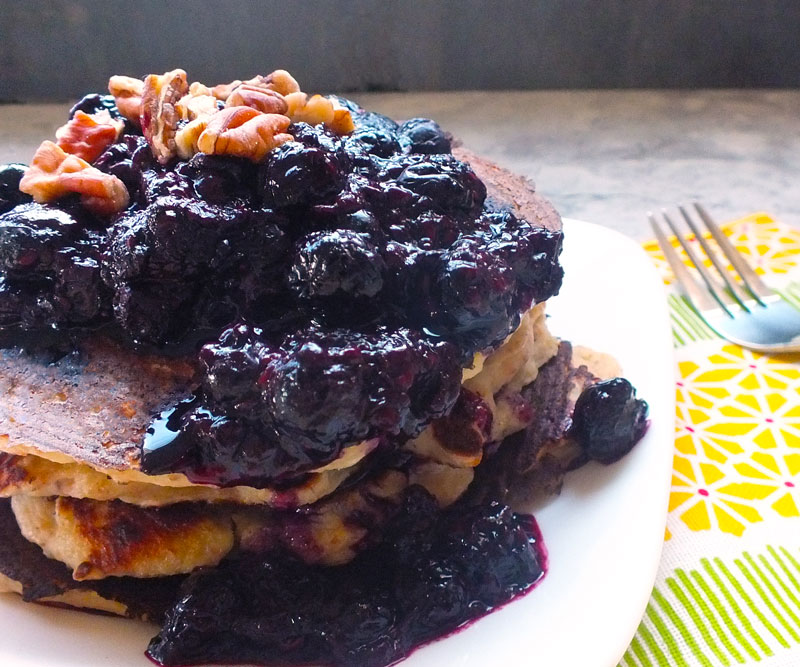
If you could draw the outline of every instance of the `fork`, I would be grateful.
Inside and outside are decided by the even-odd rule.
[[[647,214],[659,245],[683,292],[703,320],[721,336],[743,347],[762,352],[800,352],[800,312],[767,286],[745,260],[700,204],[694,203],[695,211],[738,276],[739,282],[712,249],[696,223],[683,206],[678,209],[722,282],[712,274],[663,208],[660,216],[678,240],[704,282],[705,287],[694,278],[669,241],[652,213]]]

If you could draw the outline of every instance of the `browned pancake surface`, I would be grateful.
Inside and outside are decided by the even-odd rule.
[[[189,396],[194,385],[195,366],[185,360],[138,354],[100,338],[82,343],[79,350],[53,363],[16,350],[0,350],[0,449],[12,449],[19,445],[32,447],[34,452],[56,452],[97,467],[127,469],[139,467],[139,447],[143,435],[153,416],[165,408]]]
[[[73,579],[70,569],[64,564],[46,557],[38,546],[26,540],[20,533],[8,499],[0,499],[0,573],[21,584],[23,600],[34,601],[62,594],[69,591],[93,591],[103,598],[119,602],[126,606],[126,615],[136,618],[147,618],[158,621],[175,599],[184,576],[161,577],[152,579],[137,579],[130,577],[116,577],[103,580],[78,582]]]

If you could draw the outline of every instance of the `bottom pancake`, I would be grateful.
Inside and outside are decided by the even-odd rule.
[[[64,564],[45,556],[41,548],[25,539],[20,532],[8,499],[0,499],[0,592],[12,592],[20,594],[25,601],[39,602],[108,613],[160,623],[165,611],[174,603],[184,576],[162,577],[142,580],[128,577],[116,577],[103,580],[78,582],[73,579],[70,569]]]

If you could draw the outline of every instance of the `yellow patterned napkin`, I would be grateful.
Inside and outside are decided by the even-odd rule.
[[[758,663],[767,667],[800,666],[800,355],[770,356],[747,351],[714,335],[672,286],[673,277],[655,241],[644,245],[657,265],[667,285],[678,369],[675,455],[665,543],[659,572],[647,611],[619,667],[713,667]],[[800,232],[761,213],[722,226],[725,232],[769,283],[788,301],[800,309],[800,305]]]

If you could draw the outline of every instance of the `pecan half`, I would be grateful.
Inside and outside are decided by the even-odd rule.
[[[181,120],[187,120],[191,121],[199,118],[208,116],[219,110],[218,102],[217,98],[209,94],[194,94],[190,93],[184,96],[176,103],[175,107]]]
[[[108,87],[109,92],[115,99],[115,103],[121,115],[130,121],[138,125],[140,121],[141,102],[144,85],[143,80],[120,75],[110,77]]]
[[[176,155],[175,134],[180,116],[175,105],[189,90],[185,70],[177,69],[161,75],[149,75],[145,77],[140,119],[142,130],[154,155],[161,164],[166,164]]]
[[[304,92],[294,92],[285,97],[288,107],[287,114],[293,122],[305,122],[312,125],[323,123],[337,134],[348,134],[355,129],[349,110],[336,106],[332,100],[320,95],[314,95],[309,98]]]
[[[234,89],[228,97],[226,103],[226,107],[243,106],[251,107],[265,113],[271,113],[285,115],[288,108],[285,98],[278,92],[253,85],[252,84],[242,83]]]
[[[108,111],[102,110],[90,115],[78,110],[68,122],[56,131],[57,145],[66,152],[77,156],[91,163],[98,158],[105,149],[117,140],[124,127],[124,120],[112,118]]]
[[[249,107],[228,107],[210,117],[207,126],[197,139],[197,147],[199,151],[207,154],[230,155],[246,158],[254,162],[260,162],[268,152],[285,142],[292,140],[292,136],[285,132],[291,122],[288,117],[276,114],[266,114]]]
[[[208,124],[210,116],[202,116],[192,121],[185,125],[176,132],[175,141],[178,157],[183,160],[189,160],[198,150],[197,143],[200,136]]]
[[[78,193],[82,195],[82,202],[85,207],[97,214],[108,215],[126,208],[129,202],[129,194],[123,182],[115,176],[101,172],[76,155],[70,155],[53,142],[45,140],[37,150],[19,185],[21,191],[31,195],[36,202],[43,203],[53,201],[70,193]]]
[[[274,71],[265,77],[255,77],[255,79],[259,79],[259,83],[270,89],[275,91],[285,96],[292,93],[300,92],[300,87],[297,81],[285,70],[278,69]],[[252,80],[244,83],[254,83]]]
[[[208,95],[213,95],[212,89],[205,85],[199,82],[193,82],[189,88],[189,94],[193,96]]]
[[[242,84],[242,80],[235,80],[227,84],[220,84],[211,88],[211,93],[219,100],[226,101],[235,88]]]

